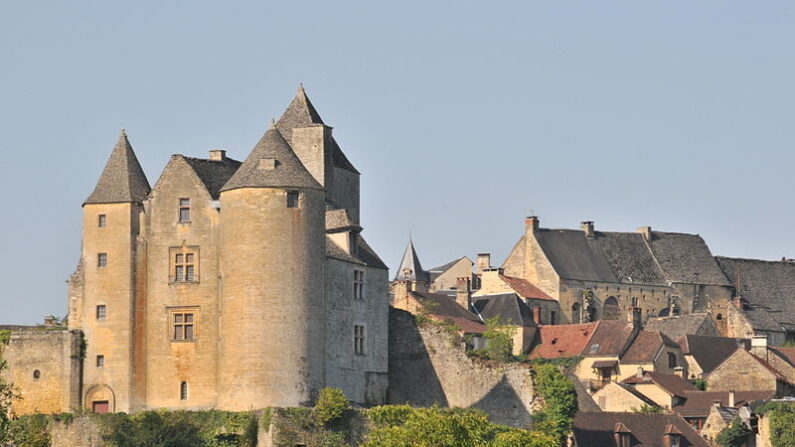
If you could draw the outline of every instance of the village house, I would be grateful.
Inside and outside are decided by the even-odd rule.
[[[644,328],[648,330],[657,331],[661,332],[673,340],[678,340],[686,335],[713,336],[719,336],[720,334],[708,313],[704,312],[698,312],[690,314],[649,318],[644,323]]]
[[[695,430],[700,431],[702,430],[707,419],[713,411],[713,407],[736,409],[742,406],[746,406],[755,402],[762,401],[775,397],[775,391],[771,390],[753,391],[689,391],[685,392],[685,398],[684,402],[674,407],[674,411],[688,421]]]
[[[739,348],[750,349],[751,340],[747,339],[739,339],[723,337],[692,335],[686,335],[677,340],[682,352],[687,363],[688,375],[689,379],[702,379],[711,372]]]
[[[689,381],[677,374],[668,374],[650,371],[643,371],[641,368],[638,373],[623,380],[622,383],[630,386],[636,391],[654,402],[656,406],[669,410],[684,401],[686,397],[686,392],[697,390]]]
[[[754,353],[753,346],[751,352],[741,348],[736,349],[734,353],[716,367],[705,377],[709,391],[748,391],[755,390],[774,391],[776,397],[795,396],[795,384],[769,363]]]
[[[573,447],[629,447],[633,446],[690,447],[709,447],[708,443],[682,418],[675,414],[658,413],[654,414],[642,413],[588,412],[581,412],[576,415],[573,425]]]
[[[637,412],[647,408],[654,408],[659,406],[655,402],[639,392],[632,386],[621,382],[611,381],[595,392],[591,397],[602,411],[611,412]]]

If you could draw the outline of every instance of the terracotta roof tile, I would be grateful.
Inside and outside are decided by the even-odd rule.
[[[676,343],[668,337],[658,331],[640,331],[630,347],[622,357],[620,362],[629,364],[646,363],[653,361],[655,357],[663,346],[678,347]]]
[[[525,279],[513,277],[505,275],[500,275],[501,279],[523,298],[529,298],[545,300],[557,301],[537,287]]]
[[[580,356],[590,340],[599,323],[598,321],[593,323],[570,325],[545,325],[539,326],[539,344],[535,346],[530,354],[530,358],[555,358]]]
[[[681,416],[674,414],[621,413],[613,412],[580,412],[574,418],[573,431],[576,443],[580,447],[607,447],[615,445],[614,435],[616,431],[625,433],[629,432],[632,446],[658,446],[663,445],[663,437],[666,433],[674,433],[678,431],[688,442],[682,444],[694,447],[708,447],[709,445]]]

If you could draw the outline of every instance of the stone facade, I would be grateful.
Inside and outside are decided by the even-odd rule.
[[[777,396],[791,396],[795,391],[795,387],[763,360],[755,356],[750,352],[743,349],[739,349],[711,372],[706,378],[709,391],[727,391],[768,390],[775,391]]]
[[[150,408],[243,410],[273,406],[310,405],[322,386],[340,387],[355,404],[377,404],[385,401],[387,384],[388,269],[360,234],[359,173],[350,163],[301,88],[279,121],[268,130],[243,163],[228,158],[224,151],[212,150],[208,159],[173,155],[152,190],[123,132],[94,191],[83,206],[83,242],[79,266],[69,281],[69,330],[63,334],[84,334],[87,344],[80,370],[63,357],[50,356],[46,370],[63,369],[50,389],[62,390],[77,382],[77,396],[47,402],[25,378],[31,365],[13,362],[11,372],[29,403],[17,405],[18,413],[67,411],[80,406],[88,411],[137,411]],[[17,335],[8,353],[23,358],[30,351]],[[41,335],[63,347],[63,335]],[[55,376],[42,374],[42,381]]]

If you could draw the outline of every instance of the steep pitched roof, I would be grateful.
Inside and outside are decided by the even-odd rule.
[[[708,314],[706,313],[694,313],[692,314],[674,316],[649,318],[644,325],[645,329],[659,331],[673,339],[677,340],[686,335],[691,334],[696,334],[700,331],[706,331],[710,333],[702,335],[717,335],[717,331]]]
[[[454,299],[447,295],[425,292],[411,291],[410,294],[421,303],[424,305],[429,314],[444,320],[450,320],[465,332],[480,333],[485,332],[485,327],[476,315],[460,306]]]
[[[429,281],[430,279],[429,273],[423,270],[413,245],[413,241],[410,239],[406,248],[399,266],[396,273],[395,280],[420,281]]]
[[[362,229],[359,225],[354,224],[347,210],[345,209],[327,209],[325,215],[325,224],[327,232],[335,232],[353,229]]]
[[[107,162],[95,188],[83,204],[118,203],[141,203],[152,189],[141,167],[124,130],[122,130],[117,142]]]
[[[212,198],[218,200],[221,189],[241,165],[241,162],[228,158],[221,160],[213,160],[181,156],[185,161],[193,170],[202,182]]]
[[[595,322],[591,323],[570,325],[543,325],[538,327],[539,343],[531,350],[529,358],[558,358],[580,356],[583,352],[600,322]]]
[[[708,416],[710,410],[716,401],[719,401],[721,405],[728,405],[729,399],[729,391],[687,391],[684,396],[686,400],[682,403],[674,407],[673,410],[684,417],[695,418]],[[776,390],[763,390],[759,391],[735,391],[735,406],[760,400],[765,400],[773,398],[776,394]]]
[[[675,374],[667,374],[656,372],[644,371],[641,377],[634,375],[624,379],[623,383],[636,385],[639,384],[654,383],[673,396],[684,397],[687,391],[698,391],[690,382]]]
[[[454,266],[459,262],[463,260],[468,260],[469,259],[465,256],[458,258],[453,260],[443,265],[431,268],[428,271],[431,281],[434,281],[448,270]]]
[[[580,412],[574,417],[573,432],[578,447],[607,447],[616,445],[614,437],[615,432],[629,433],[631,438],[631,445],[635,447],[650,447],[663,445],[663,436],[668,433],[677,433],[687,440],[686,445],[694,447],[708,447],[709,445],[681,416],[674,414],[664,414],[601,412]]]
[[[326,255],[327,257],[355,264],[367,266],[373,268],[388,270],[388,268],[369,245],[361,235],[357,235],[357,239],[356,243],[357,249],[354,253],[349,253],[342,249],[327,236],[326,239]]]
[[[475,301],[474,305],[484,320],[496,317],[500,317],[506,323],[518,326],[535,326],[537,325],[533,318],[533,313],[529,306],[520,298],[515,294],[506,294],[494,295]]]
[[[765,261],[761,260],[720,257],[715,257],[723,271],[732,283],[736,284],[738,271],[740,288],[737,292],[748,304],[744,307],[743,312],[752,325],[754,329],[772,331],[795,331],[795,263],[783,261]]]
[[[594,237],[588,238],[583,231],[562,229],[540,229],[535,232],[536,239],[555,270],[561,278],[592,281],[632,284],[668,285],[663,274],[644,241],[643,236],[638,233],[604,232],[595,232]]]
[[[653,231],[651,240],[647,242],[654,256],[662,269],[667,280],[677,283],[709,284],[727,286],[731,285],[716,262],[704,240],[699,235],[691,234]]]
[[[322,189],[322,187],[308,171],[287,143],[275,126],[271,126],[257,144],[243,163],[220,190],[225,191],[241,188],[289,188]]]
[[[774,351],[780,355],[784,359],[792,365],[795,366],[795,347],[771,347],[770,350]]]
[[[300,85],[296,95],[276,124],[276,125],[288,143],[292,145],[292,139],[293,129],[302,127],[317,126],[325,125],[324,124],[319,114],[309,99],[302,85]],[[332,161],[334,166],[359,174],[355,168],[342,151],[335,139],[332,138],[331,147]]]
[[[591,356],[619,356],[626,350],[628,346],[633,340],[634,332],[630,325],[620,320],[600,320],[582,355]]]
[[[674,347],[679,347],[673,340],[658,331],[651,331],[641,330],[621,359],[622,363],[631,364],[645,363],[652,362],[660,351],[663,346]]]
[[[529,298],[545,300],[557,301],[530,282],[526,279],[513,277],[505,275],[500,275],[500,277],[511,289],[524,298]]]
[[[750,350],[750,340],[712,336],[687,335],[679,339],[679,344],[685,355],[691,355],[701,368],[704,374],[709,373],[738,349],[738,348],[743,347]]]

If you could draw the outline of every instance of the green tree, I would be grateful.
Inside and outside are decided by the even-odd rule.
[[[744,424],[742,422],[739,417],[735,417],[730,426],[721,431],[716,438],[716,442],[722,447],[743,447],[751,434],[752,436],[752,431]]]
[[[485,352],[487,357],[492,360],[504,362],[513,359],[512,351],[513,337],[517,329],[504,322],[500,316],[497,316],[492,318],[486,319],[485,323],[486,329],[483,335],[487,341]]]
[[[541,410],[533,414],[534,424],[534,430],[553,436],[560,445],[564,445],[566,439],[571,431],[574,417],[578,410],[577,394],[573,384],[554,364],[542,364],[535,367],[535,383],[537,391],[543,399],[545,404]]]
[[[316,420],[321,426],[340,418],[349,407],[349,401],[340,389],[327,387],[321,390],[317,401],[314,410]]]

